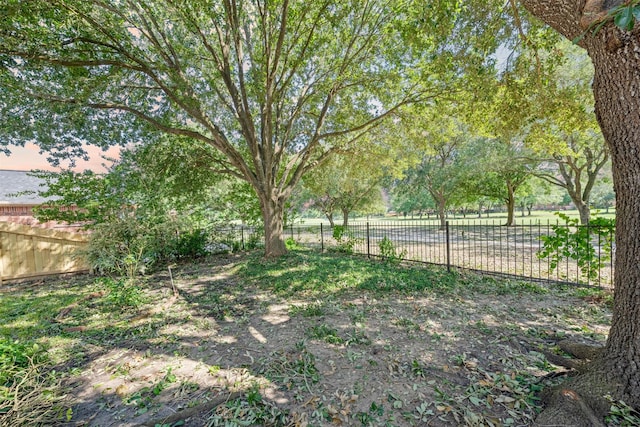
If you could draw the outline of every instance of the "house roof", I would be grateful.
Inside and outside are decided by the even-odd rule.
[[[41,197],[37,194],[19,194],[23,192],[35,192],[45,190],[41,185],[44,181],[36,177],[30,176],[28,171],[0,170],[0,204],[39,204],[47,200]]]

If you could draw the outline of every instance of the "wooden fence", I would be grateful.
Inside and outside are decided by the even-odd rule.
[[[0,284],[8,280],[25,279],[54,274],[88,271],[89,267],[82,259],[79,254],[79,250],[87,244],[88,236],[77,233],[36,228],[24,225],[0,222]]]

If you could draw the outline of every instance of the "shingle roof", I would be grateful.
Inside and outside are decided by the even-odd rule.
[[[43,183],[41,179],[28,175],[28,171],[0,170],[0,204],[39,204],[46,200],[36,194],[16,195],[14,194],[26,191],[42,191],[44,188],[39,185]]]

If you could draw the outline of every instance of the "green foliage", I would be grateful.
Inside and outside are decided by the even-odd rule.
[[[636,0],[632,0],[630,1],[626,1],[609,9],[605,18],[599,20],[592,24],[588,29],[573,40],[574,43],[579,43],[590,30],[594,35],[608,22],[612,19],[615,25],[623,31],[631,31],[635,28],[636,21],[640,20],[640,1]]]
[[[208,254],[207,247],[209,240],[208,233],[203,229],[186,230],[179,234],[175,242],[175,245],[171,254],[177,258],[197,258],[205,256]]]
[[[285,245],[288,251],[295,250],[300,248],[294,239],[290,237],[285,240]]]
[[[123,310],[127,308],[137,308],[147,301],[140,287],[130,281],[120,279],[120,280],[104,277],[97,280],[100,287],[106,288],[108,292],[106,296],[106,301],[111,304]]]
[[[17,341],[13,341],[6,337],[0,335],[0,392],[16,380],[16,369],[22,371],[26,370],[32,363],[38,364],[46,361],[46,354],[43,348],[37,344],[33,343],[24,343]],[[0,399],[0,406],[2,402]]]
[[[553,235],[542,236],[543,248],[536,254],[539,258],[544,259],[549,258],[551,271],[554,271],[563,260],[570,259],[576,261],[584,279],[593,280],[598,279],[602,268],[611,258],[615,220],[601,217],[592,219],[588,226],[579,225],[579,219],[570,217],[561,213],[555,213],[565,224],[552,225]]]
[[[66,421],[70,421],[72,416],[71,408],[65,408],[63,403],[64,397],[61,393],[60,380],[50,373],[47,364],[49,360],[45,351],[40,345],[12,340],[4,336],[0,336],[0,425],[7,426],[56,425],[66,417]]]
[[[223,405],[218,406],[215,411],[211,414],[207,422],[207,427],[242,427],[249,426],[282,427],[292,425],[293,422],[288,412],[279,408],[272,403],[262,398],[258,390],[252,390],[248,392],[246,397],[232,400]]]
[[[138,217],[136,210],[131,212],[123,212],[121,216],[113,217],[109,221],[95,225],[91,234],[89,244],[84,253],[87,259],[94,270],[102,274],[111,274],[124,276],[134,282],[139,274],[143,274],[163,262],[169,262],[179,259],[203,257],[209,253],[210,233],[204,228],[195,228],[186,220],[169,216],[160,216],[153,218]]]
[[[338,244],[337,251],[348,254],[353,254],[355,246],[362,243],[363,239],[355,237],[355,236],[347,227],[341,226],[334,226],[333,231],[333,237]]]
[[[89,243],[85,251],[85,256],[94,270],[102,274],[114,274],[127,277],[130,281],[135,280],[139,273],[143,273],[157,261],[159,254],[163,253],[171,236],[157,224],[151,224],[139,221],[132,213],[117,217],[111,221],[99,224],[94,227]]]
[[[163,377],[152,385],[141,389],[124,399],[124,403],[128,405],[133,405],[137,407],[136,415],[140,415],[148,412],[152,404],[152,399],[160,394],[172,384],[177,381],[176,375],[172,373],[172,369],[170,366]]]
[[[383,260],[391,264],[399,264],[403,260],[407,253],[406,249],[398,252],[393,242],[386,236],[378,243],[379,249],[379,254]]]
[[[295,305],[290,307],[289,311],[291,315],[295,315],[299,314],[305,317],[320,317],[326,314],[325,304],[319,302],[303,305],[305,306],[299,306]]]
[[[615,401],[610,395],[604,396],[611,403],[609,413],[605,418],[609,426],[616,426],[631,427],[640,425],[640,412],[639,412],[628,405],[623,401]]]
[[[321,324],[310,327],[306,332],[307,337],[314,339],[318,339],[330,344],[341,344],[346,341],[340,337],[337,330],[325,324]]]

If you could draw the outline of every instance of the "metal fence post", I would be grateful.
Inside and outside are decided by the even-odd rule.
[[[324,252],[324,240],[323,229],[323,225],[321,222],[320,226],[320,230],[321,246],[321,252]]]
[[[244,227],[245,226],[241,225],[241,244],[243,252],[245,250],[244,233]]]
[[[447,271],[449,272],[451,271],[450,252],[450,234],[449,221],[445,221],[446,239],[446,257]]]
[[[366,225],[367,244],[367,257],[370,258],[370,237],[369,222],[367,222]]]

